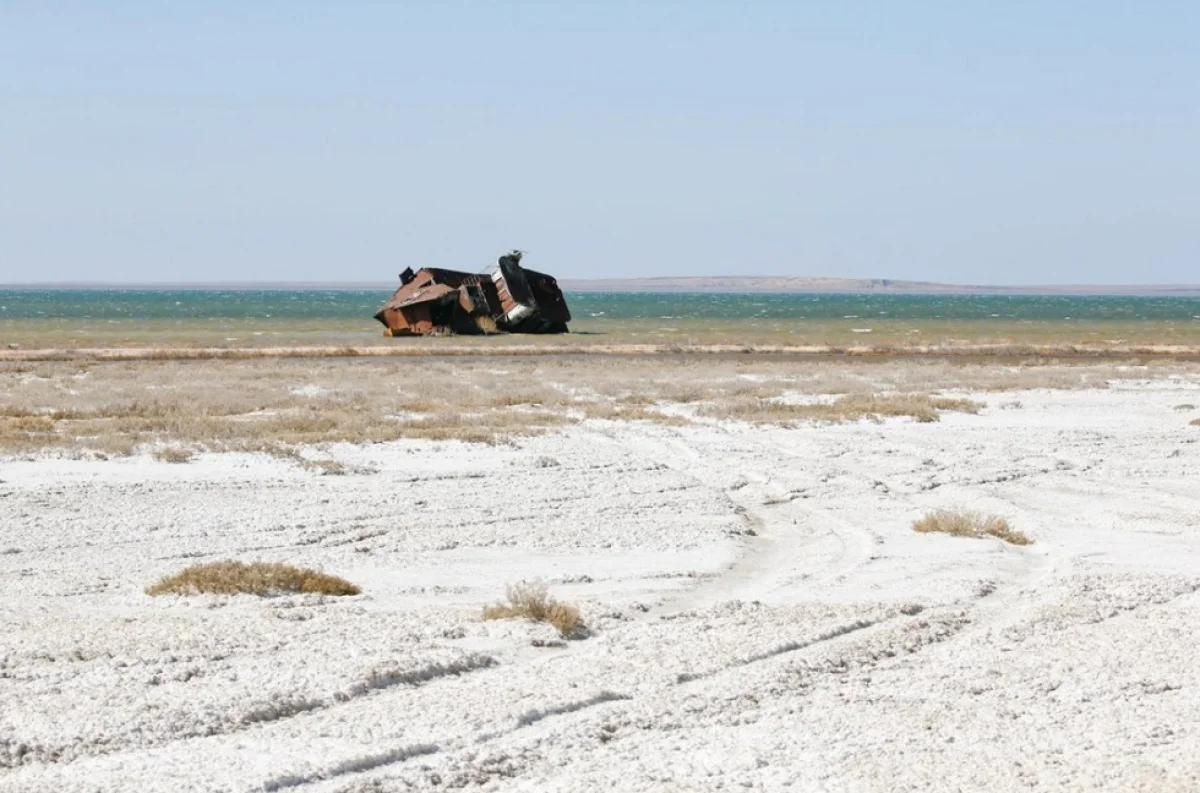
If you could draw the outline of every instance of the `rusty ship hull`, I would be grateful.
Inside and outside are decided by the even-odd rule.
[[[497,333],[565,333],[571,318],[564,296],[554,277],[521,267],[522,252],[514,251],[499,258],[498,263],[486,273],[478,274],[438,268],[407,269],[400,275],[401,285],[374,317],[385,326],[385,335],[396,336]]]

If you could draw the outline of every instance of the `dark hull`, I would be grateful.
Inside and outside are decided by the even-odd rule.
[[[566,333],[571,317],[563,294],[553,277],[520,267],[520,251],[500,257],[498,264],[486,275],[428,267],[415,272],[410,269],[401,274],[401,286],[374,316],[386,327],[385,334],[393,336],[412,335],[471,334],[503,332],[516,333]]]

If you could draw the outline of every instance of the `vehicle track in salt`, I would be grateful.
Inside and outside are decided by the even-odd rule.
[[[1047,580],[1065,575],[1071,565],[1058,548],[1042,546],[1027,548],[1008,547],[999,540],[986,539],[978,541],[992,544],[1004,551],[1002,559],[1005,564],[996,568],[972,594],[955,602],[965,609],[971,624],[961,632],[963,636],[998,625],[1016,622],[1024,617],[1029,607],[1025,594]],[[878,464],[869,465],[847,454],[834,458],[829,467],[839,482],[848,477],[859,485],[865,496],[886,504],[889,512],[903,514],[917,512],[919,491],[903,480],[919,477],[929,448],[890,432],[886,439],[887,454],[879,456],[911,460],[911,464],[893,472],[881,472]],[[1019,525],[1045,520],[1034,509],[1011,498],[1011,487],[989,488],[985,482],[963,481],[956,484],[967,490],[987,495],[1008,505],[1008,513],[1022,515],[1015,522]],[[1052,478],[1056,472],[1047,470],[1029,470],[1022,476],[1000,480],[1006,482],[1027,478],[1038,480]],[[766,439],[763,444],[782,455],[794,458],[796,450]],[[884,536],[878,531],[859,529],[870,537],[873,545],[884,542]],[[924,427],[931,432],[942,427]]]
[[[760,600],[766,602],[793,602],[852,572],[870,560],[874,543],[872,535],[827,511],[804,503],[797,498],[798,486],[785,475],[794,472],[773,470],[745,454],[730,458],[729,434],[721,432],[702,446],[694,435],[667,428],[650,428],[636,436],[603,433],[600,437],[693,479],[703,487],[720,492],[742,516],[747,526],[741,556],[720,574],[658,605],[652,613],[669,613],[711,605],[726,600]]]
[[[703,486],[720,490],[742,513],[753,533],[746,538],[742,555],[719,575],[659,604],[650,614],[666,614],[713,605],[730,599],[759,600],[770,603],[795,602],[827,596],[877,558],[884,538],[879,530],[857,525],[811,503],[820,493],[804,491],[827,486],[820,480],[834,478],[839,488],[852,488],[898,512],[913,510],[915,495],[887,480],[891,477],[853,458],[844,448],[834,457],[818,444],[803,450],[793,435],[786,444],[765,433],[730,462],[730,447],[720,443],[725,432],[717,428],[717,436],[698,443],[695,434],[664,427],[619,440],[625,447],[691,477]],[[1054,548],[1012,549],[1004,555],[1005,566],[981,581],[977,590],[955,601],[968,613],[971,633],[1021,621],[1030,606],[1024,594],[1045,580],[1066,575],[1072,564]],[[886,438],[889,450],[918,464],[924,448],[891,435]],[[789,463],[768,468],[763,461],[785,459]],[[1014,512],[1027,513],[1029,507],[1011,502]],[[910,477],[920,470],[910,465],[902,471]],[[1033,478],[1052,476],[1051,472],[1031,471]],[[739,435],[740,443],[747,444],[748,437]]]

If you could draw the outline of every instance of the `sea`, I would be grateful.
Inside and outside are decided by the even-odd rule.
[[[960,295],[801,293],[567,292],[572,317],[570,342],[853,344],[938,343],[1026,343],[1177,344],[1200,345],[1200,297],[1166,296]],[[171,346],[272,346],[298,344],[400,344],[414,341],[384,338],[373,315],[390,295],[389,290],[0,289],[0,346],[22,347]]]

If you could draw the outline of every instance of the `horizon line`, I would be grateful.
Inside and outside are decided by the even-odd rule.
[[[1200,292],[1200,283],[1132,283],[1110,284],[1051,283],[1031,284],[965,284],[885,278],[773,275],[689,275],[685,276],[658,276],[558,279],[565,291],[639,291],[630,287],[659,285],[658,291],[683,292],[691,285],[695,291],[763,291],[783,293],[825,292],[916,293],[923,292],[1012,292],[1057,294],[1065,291],[1080,292],[1099,292],[1116,295],[1143,292]],[[0,283],[0,290],[16,291],[121,290],[134,289],[152,291],[192,290],[251,291],[319,290],[330,291],[367,291],[395,289],[395,282],[343,280],[216,280],[212,281],[37,281]],[[739,283],[747,289],[735,288]]]
[[[957,284],[932,281],[909,281],[898,278],[852,278],[828,276],[643,276],[634,278],[566,278],[558,283],[565,293],[749,294],[810,294],[1074,296],[1104,298],[1171,298],[1200,298],[1200,284],[1172,283],[1068,284]],[[365,281],[43,281],[0,283],[0,290],[11,292],[117,292],[124,290],[143,292],[335,292],[379,292],[385,294],[395,289],[395,282]]]

